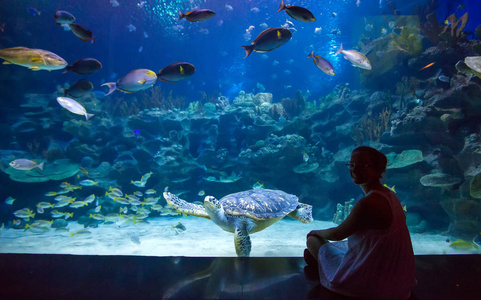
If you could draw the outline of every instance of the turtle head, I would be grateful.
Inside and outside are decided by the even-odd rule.
[[[206,210],[209,210],[216,211],[222,208],[222,207],[219,200],[212,196],[206,196],[204,200],[204,206]]]

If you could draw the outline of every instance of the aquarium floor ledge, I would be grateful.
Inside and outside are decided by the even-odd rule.
[[[349,299],[330,292],[319,285],[317,280],[307,278],[304,271],[305,264],[302,258],[294,257],[256,257],[250,258],[216,257],[169,257],[121,256],[50,255],[28,254],[0,254],[0,268],[2,275],[0,282],[0,299],[239,299]],[[414,288],[412,299],[478,299],[481,294],[481,255],[418,255],[416,259],[418,285]]]

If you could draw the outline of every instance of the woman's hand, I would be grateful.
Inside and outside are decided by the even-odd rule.
[[[318,238],[322,240],[325,238],[322,235],[322,231],[324,230],[313,230],[311,231],[307,234],[307,235],[306,239],[310,237],[311,236],[317,237]]]

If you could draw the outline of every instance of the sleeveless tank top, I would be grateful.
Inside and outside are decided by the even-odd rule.
[[[382,196],[389,202],[393,218],[391,224],[387,229],[379,230],[361,230],[352,235],[345,241],[326,243],[319,250],[319,271],[321,284],[328,289],[341,294],[367,299],[406,299],[410,297],[412,287],[416,285],[414,255],[409,232],[407,228],[405,215],[400,202],[392,191],[387,192],[375,190],[369,193],[376,193]]]

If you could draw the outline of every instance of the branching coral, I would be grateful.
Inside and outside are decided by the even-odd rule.
[[[400,109],[406,108],[405,107],[405,97],[408,93],[409,94],[415,95],[416,90],[418,87],[418,81],[415,77],[411,77],[403,76],[401,80],[401,82],[396,83],[396,92],[400,97]]]
[[[379,141],[383,133],[390,130],[391,124],[390,120],[391,112],[391,108],[385,107],[379,115],[372,117],[365,117],[356,125],[353,128],[351,137],[358,144],[362,144],[367,141]]]
[[[284,109],[285,113],[289,119],[292,119],[300,114],[304,109],[306,105],[306,101],[304,97],[300,91],[298,91],[295,98],[293,99],[289,98],[285,98],[281,100],[282,105]]]
[[[461,40],[466,39],[466,35],[462,32],[466,25],[468,20],[468,13],[466,13],[458,20],[455,14],[450,15],[447,19],[447,25],[442,25],[437,21],[437,17],[435,13],[430,13],[432,14],[427,15],[425,23],[421,24],[421,28],[423,33],[429,40],[435,44],[437,44],[442,41],[446,42],[451,45],[455,45]]]

